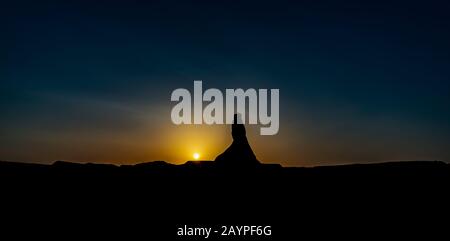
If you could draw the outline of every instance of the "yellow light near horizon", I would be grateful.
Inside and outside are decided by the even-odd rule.
[[[194,159],[197,160],[200,158],[200,154],[198,153],[194,153],[193,156]]]

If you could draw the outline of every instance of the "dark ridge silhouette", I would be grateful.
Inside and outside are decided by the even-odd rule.
[[[79,164],[59,161],[51,165],[29,164],[0,161],[0,171],[2,218],[6,224],[2,226],[4,232],[16,220],[11,230],[37,228],[41,230],[32,237],[57,235],[56,231],[82,237],[114,238],[120,236],[127,240],[207,240],[201,237],[183,238],[176,235],[176,228],[183,225],[215,227],[220,232],[221,225],[271,225],[274,234],[269,237],[250,236],[225,238],[215,233],[208,240],[301,240],[310,236],[322,239],[327,230],[340,230],[333,234],[333,238],[357,237],[362,232],[384,237],[397,234],[404,238],[407,233],[413,236],[419,231],[443,230],[447,214],[450,169],[447,163],[435,161],[405,162],[317,167],[307,168],[264,165],[249,169],[223,167],[212,161],[190,161],[181,165],[173,165],[161,161],[132,165]],[[15,232],[14,237],[23,234]]]
[[[432,225],[434,229],[448,217],[444,211],[449,202],[448,197],[450,178],[449,164],[438,161],[414,161],[315,167],[283,167],[278,164],[265,164],[258,161],[247,140],[244,126],[236,123],[232,127],[233,143],[213,161],[191,161],[178,165],[157,161],[133,165],[85,164],[57,161],[50,165],[19,163],[0,161],[0,174],[2,218],[2,232],[9,229],[7,225],[16,222],[12,230],[25,230],[21,232],[14,232],[14,237],[24,233],[33,233],[33,240],[41,236],[36,233],[43,233],[46,239],[53,234],[59,238],[75,235],[85,238],[135,240],[206,240],[203,236],[181,237],[176,235],[177,228],[187,224],[193,227],[214,227],[219,233],[213,233],[207,240],[307,240],[310,235],[315,240],[329,240],[324,234],[333,233],[332,240],[346,240],[350,237],[361,239],[360,232],[390,238],[396,233],[404,240],[407,233],[414,237],[416,231],[425,230],[426,225]],[[270,225],[273,230],[272,236],[220,236],[222,225]],[[40,232],[30,232],[30,228],[38,228]],[[408,229],[401,229],[399,224],[404,224]],[[56,235],[56,229],[64,235]]]
[[[233,175],[237,173],[252,175],[260,172],[268,174],[285,174],[306,175],[310,174],[315,175],[325,174],[342,175],[366,174],[370,173],[383,175],[384,178],[391,174],[400,177],[405,174],[415,175],[428,174],[449,174],[450,166],[448,163],[441,161],[404,161],[363,164],[352,164],[332,166],[300,167],[283,167],[278,164],[259,164],[257,169],[245,169],[244,172],[233,171],[213,161],[189,161],[180,165],[171,164],[164,161],[154,161],[130,165],[96,164],[98,163],[78,163],[63,161],[56,161],[52,164],[41,164],[17,162],[5,161],[0,161],[0,174],[4,176],[33,171],[34,174],[38,174],[42,171],[59,172],[70,171],[75,173],[87,171],[92,172],[107,173],[108,171],[117,172],[125,172],[128,170],[139,170],[152,172],[156,171],[175,172],[191,171],[195,170],[206,169],[212,173],[229,173]]]

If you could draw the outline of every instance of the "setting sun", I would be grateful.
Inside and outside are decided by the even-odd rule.
[[[193,156],[194,159],[197,160],[200,158],[200,154],[198,153],[194,153]]]

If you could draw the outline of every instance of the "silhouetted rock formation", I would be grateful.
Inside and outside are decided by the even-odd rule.
[[[232,125],[232,132],[233,142],[223,153],[216,157],[215,161],[218,165],[229,166],[236,166],[247,167],[256,166],[260,164],[252,150],[250,146],[246,137],[246,133],[244,124],[239,124],[241,123],[240,118],[236,113],[234,116],[234,121]]]

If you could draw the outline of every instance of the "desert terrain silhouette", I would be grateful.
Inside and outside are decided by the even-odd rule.
[[[414,234],[425,227],[423,220],[430,220],[431,215],[442,216],[440,203],[445,202],[450,178],[449,164],[438,161],[414,161],[315,167],[311,168],[293,167],[283,167],[277,164],[264,164],[258,161],[247,139],[244,124],[237,124],[237,115],[231,128],[232,144],[213,161],[189,161],[179,166],[162,161],[157,161],[133,165],[83,164],[57,161],[50,165],[0,161],[0,180],[3,187],[2,207],[9,208],[4,215],[10,223],[23,222],[20,217],[27,216],[26,223],[33,223],[34,227],[50,227],[61,232],[90,237],[124,237],[128,239],[155,238],[190,240],[200,240],[200,237],[176,237],[176,228],[186,224],[211,226],[217,229],[223,224],[236,225],[269,225],[273,227],[273,236],[256,238],[266,240],[273,240],[309,237],[323,237],[323,230],[333,228],[340,230],[341,237],[357,237],[355,230],[372,233]],[[252,240],[256,237],[225,237],[213,233],[209,240]],[[399,222],[408,227],[419,224],[420,230],[403,229]],[[30,225],[20,224],[29,230]],[[347,224],[341,223],[345,216]],[[412,211],[415,218],[409,218]]]

